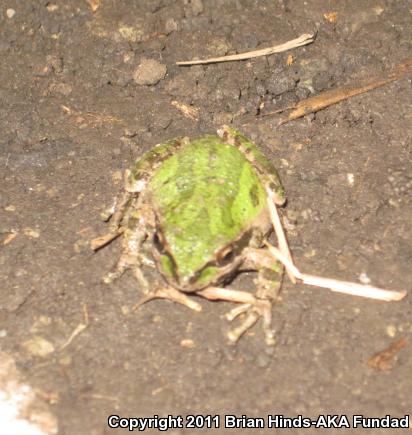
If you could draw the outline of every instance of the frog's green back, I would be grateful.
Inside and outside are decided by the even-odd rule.
[[[158,214],[164,237],[175,260],[181,276],[190,276],[207,262],[213,260],[215,252],[237,238],[243,232],[266,205],[266,197],[264,189],[253,167],[236,147],[229,145],[216,136],[206,136],[192,141],[162,163],[149,182],[148,191],[152,196],[153,202]]]

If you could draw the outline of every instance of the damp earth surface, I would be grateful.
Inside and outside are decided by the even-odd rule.
[[[56,418],[60,434],[106,434],[108,415],[149,417],[154,415],[229,414],[262,417],[274,415],[315,417],[322,414],[404,417],[412,408],[411,297],[396,303],[384,303],[334,293],[284,281],[281,302],[272,310],[278,345],[268,349],[259,325],[247,333],[234,348],[224,338],[229,326],[223,316],[233,304],[200,300],[201,314],[168,301],[156,300],[133,312],[131,308],[142,295],[131,273],[107,287],[101,278],[114,264],[121,250],[118,239],[94,255],[88,242],[108,229],[98,216],[121,190],[123,171],[152,146],[178,136],[198,137],[216,131],[222,124],[231,124],[253,140],[278,168],[288,199],[283,215],[294,260],[303,272],[411,291],[412,274],[411,81],[407,77],[309,116],[278,127],[279,117],[265,115],[312,95],[390,70],[410,56],[412,35],[410,3],[387,0],[337,1],[154,0],[146,1],[31,1],[3,0],[0,5],[0,183],[0,348],[13,360],[22,378],[36,393],[36,402]],[[219,56],[273,46],[316,30],[316,42],[289,52],[244,61],[179,68],[176,61]],[[366,364],[369,358],[403,337],[406,344],[381,371]],[[243,290],[254,289],[253,273],[237,276],[231,287]],[[175,434],[199,432],[188,428],[175,430]],[[148,271],[148,279],[160,279],[156,271]]]

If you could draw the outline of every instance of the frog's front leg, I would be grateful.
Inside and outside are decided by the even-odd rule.
[[[149,151],[136,161],[132,171],[128,170],[125,171],[124,188],[119,200],[101,214],[102,219],[107,222],[110,218],[110,232],[92,241],[92,248],[96,250],[101,248],[123,232],[122,226],[126,226],[128,219],[128,211],[133,203],[133,200],[137,200],[140,195],[144,190],[153,173],[162,163],[166,159],[188,142],[188,138],[184,137],[171,140],[163,144],[159,144]]]
[[[101,213],[102,220],[106,221],[110,220],[109,232],[90,241],[91,248],[95,251],[100,249],[122,234],[126,228],[128,217],[127,211],[131,208],[131,204],[133,200],[138,201],[138,197],[140,186],[136,181],[132,179],[130,171],[126,169],[125,174],[125,180],[124,189],[119,200],[116,199],[113,205]]]
[[[141,265],[143,262],[141,256],[141,247],[147,236],[146,232],[142,229],[127,229],[124,233],[124,237],[122,241],[122,253],[115,267],[115,269],[104,276],[103,281],[107,284],[112,282],[123,274],[127,269],[131,269],[135,277],[141,286],[144,293],[148,293],[148,283],[141,270]]]
[[[130,170],[126,170],[124,176],[124,186],[123,191],[119,199],[116,200],[113,206],[103,212],[101,216],[103,220],[108,221],[110,218],[110,232],[117,232],[120,225],[133,198],[136,198],[140,192],[142,188],[142,183],[132,177]]]
[[[131,269],[135,277],[141,286],[144,293],[148,293],[149,289],[148,283],[141,270],[141,264],[149,265],[153,264],[152,259],[146,258],[146,254],[142,252],[142,247],[150,233],[150,228],[153,228],[153,220],[152,211],[142,203],[137,208],[129,213],[128,220],[128,224],[124,231],[124,236],[122,242],[122,252],[120,257],[114,270],[106,275],[103,279],[105,283],[110,283],[122,275],[127,269]]]

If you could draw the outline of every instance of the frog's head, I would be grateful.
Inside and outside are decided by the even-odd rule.
[[[156,260],[158,268],[170,285],[185,292],[195,292],[204,288],[210,285],[215,285],[224,281],[233,275],[236,271],[241,263],[241,254],[243,247],[247,245],[251,236],[247,234],[239,240],[219,248],[213,252],[208,251],[204,246],[193,246],[192,244],[188,250],[183,243],[178,249],[172,249],[177,247],[166,243],[161,233],[157,233],[154,237],[154,256]]]

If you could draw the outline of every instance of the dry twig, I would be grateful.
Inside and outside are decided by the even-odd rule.
[[[270,113],[264,114],[261,116],[268,116],[294,109],[288,116],[282,118],[278,124],[281,125],[296,119],[318,111],[360,94],[364,93],[400,79],[407,75],[412,73],[412,59],[409,59],[396,67],[385,75],[376,76],[364,80],[356,85],[349,85],[336,89],[328,90],[317,95],[300,101],[295,105],[286,107]]]
[[[327,278],[301,273],[292,260],[288,248],[281,247],[280,240],[284,240],[281,245],[287,241],[282,226],[274,224],[275,230],[279,243],[280,249],[266,242],[267,247],[274,257],[284,265],[290,277],[291,274],[295,279],[299,279],[305,284],[320,287],[327,288],[333,291],[348,294],[370,298],[385,301],[398,301],[402,299],[406,296],[406,291],[395,291],[378,288],[373,286]],[[270,206],[271,199],[269,195],[268,202],[271,212],[279,218],[276,206]]]
[[[277,236],[280,250],[286,257],[289,261],[289,262],[293,264],[292,256],[291,255],[286,237],[273,199],[273,195],[270,189],[266,187],[267,196],[267,202],[271,217],[272,222],[274,226],[275,232]],[[295,274],[288,268],[285,269],[290,279],[293,283],[296,283]]]
[[[270,47],[263,49],[255,50],[243,53],[232,55],[211,58],[199,60],[183,61],[176,62],[177,65],[183,66],[205,64],[222,62],[244,60],[257,57],[269,55],[282,52],[312,43],[315,39],[315,34],[302,34],[301,36],[295,39],[279,45]]]
[[[367,362],[368,367],[381,371],[388,371],[392,368],[394,363],[394,359],[397,354],[402,348],[406,346],[407,342],[406,337],[401,337],[401,338],[392,343],[385,349],[377,353],[368,359]]]
[[[83,307],[84,323],[79,323],[78,325],[71,334],[64,344],[60,347],[60,351],[69,346],[76,336],[78,335],[89,326],[89,319],[88,314],[87,307],[84,303]]]

